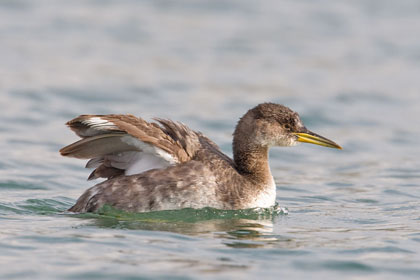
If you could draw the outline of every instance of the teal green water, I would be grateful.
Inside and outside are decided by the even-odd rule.
[[[349,1],[259,1],[211,0],[149,1],[131,0],[85,1],[13,0],[0,3],[0,279],[377,279],[418,279],[420,272],[420,42],[420,5],[416,0],[396,1],[371,0]],[[61,157],[57,150],[77,139],[63,123],[80,114],[131,113],[149,119],[155,116],[179,120],[204,133],[218,143],[224,152],[231,156],[231,135],[238,118],[250,108],[264,101],[282,103],[299,112],[308,128],[339,143],[344,149],[340,151],[311,145],[271,149],[270,164],[277,186],[277,207],[264,210],[223,211],[212,209],[170,211],[131,214],[108,208],[94,214],[71,214],[65,212],[93,182],[85,181],[89,174],[82,161]]]

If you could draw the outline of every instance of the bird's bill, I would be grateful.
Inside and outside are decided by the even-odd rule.
[[[334,142],[324,137],[307,130],[306,132],[294,133],[297,137],[297,141],[302,142],[319,145],[331,148],[341,149],[343,148]]]

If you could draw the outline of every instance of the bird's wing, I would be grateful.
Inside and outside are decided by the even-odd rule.
[[[86,159],[90,159],[85,168],[95,168],[88,179],[102,178],[110,178],[124,174],[129,175],[138,174],[150,169],[161,168],[188,161],[193,158],[196,152],[201,146],[197,133],[180,123],[162,119],[156,119],[157,122],[148,122],[132,115],[82,115],[66,123],[82,139],[61,149],[60,153],[64,156]]]

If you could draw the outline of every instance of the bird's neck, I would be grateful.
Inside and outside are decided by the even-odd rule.
[[[237,169],[242,175],[246,176],[256,182],[261,184],[268,185],[272,183],[272,177],[269,165],[268,156],[268,147],[248,147],[245,149],[241,149],[237,148],[237,145],[234,145],[234,159]]]
[[[268,158],[269,158],[269,149],[268,145],[264,145],[256,141],[255,135],[252,124],[250,122],[250,117],[247,113],[239,122],[235,130],[233,141],[233,150],[234,160],[237,169],[240,174],[246,177],[258,185],[270,186],[273,185],[273,178],[270,170]]]

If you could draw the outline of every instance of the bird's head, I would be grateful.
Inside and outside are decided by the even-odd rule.
[[[287,107],[279,104],[269,103],[263,103],[248,111],[240,120],[234,134],[235,138],[242,137],[246,139],[248,143],[252,143],[259,147],[286,146],[293,146],[300,142],[315,144],[331,148],[342,149],[338,144],[324,137],[312,132],[305,127],[298,114]]]

